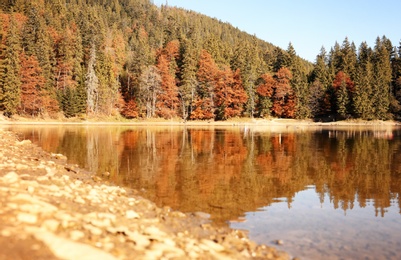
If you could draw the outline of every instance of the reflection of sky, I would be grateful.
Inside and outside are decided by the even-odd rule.
[[[322,204],[314,189],[307,189],[296,193],[290,208],[287,202],[279,202],[263,208],[256,212],[250,212],[246,214],[244,223],[231,223],[231,228],[249,230],[250,237],[260,243],[272,243],[276,240],[284,240],[284,245],[278,248],[304,259],[336,259],[340,258],[351,259],[381,259],[401,259],[401,253],[399,249],[401,245],[401,216],[398,211],[398,205],[393,205],[388,208],[384,217],[376,217],[373,203],[367,203],[366,208],[361,208],[358,203],[354,203],[353,209],[349,209],[345,212],[341,209],[334,209],[327,194]]]

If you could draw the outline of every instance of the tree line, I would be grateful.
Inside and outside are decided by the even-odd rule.
[[[323,47],[313,64],[299,57],[291,44],[284,50],[237,29],[229,24],[194,12],[167,6],[156,7],[150,0],[9,0],[0,2],[0,110],[6,116],[20,115],[27,116],[73,117],[94,116],[122,116],[126,118],[157,118],[192,120],[224,120],[234,117],[251,117],[312,118],[320,120],[353,118],[372,119],[396,119],[401,111],[401,77],[400,47],[395,47],[385,36],[378,38],[373,49],[364,42],[358,48],[346,38],[341,45],[337,43],[327,52]]]

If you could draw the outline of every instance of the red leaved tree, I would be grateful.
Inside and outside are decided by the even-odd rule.
[[[20,72],[21,84],[21,101],[20,108],[21,113],[30,115],[34,116],[40,114],[43,103],[42,100],[42,90],[45,83],[45,79],[42,75],[42,71],[39,65],[38,59],[34,56],[27,56],[23,53],[20,58],[21,63]]]
[[[290,84],[292,77],[291,71],[289,69],[282,67],[276,74],[276,80],[275,89],[273,97],[273,102],[272,111],[276,116],[281,117],[293,117],[295,114],[295,107],[294,94]]]
[[[168,43],[165,48],[160,51],[158,58],[157,67],[160,73],[161,79],[161,88],[160,92],[157,97],[157,115],[166,118],[172,118],[177,116],[177,111],[179,106],[178,89],[175,76],[177,67],[176,64],[176,60],[179,55],[179,40],[175,40]]]
[[[178,91],[177,85],[175,83],[175,75],[170,72],[170,62],[165,54],[161,54],[158,59],[157,67],[160,73],[161,77],[161,90],[157,98],[157,104],[156,102],[157,112],[158,116],[165,118],[172,118],[176,116],[178,107],[179,106]]]
[[[215,90],[214,103],[216,107],[216,118],[222,120],[237,116],[240,116],[243,109],[243,105],[247,102],[247,95],[242,85],[239,69],[234,73],[229,67],[225,67],[216,74],[215,81]]]
[[[262,117],[266,116],[270,116],[271,112],[270,110],[272,106],[272,98],[274,91],[276,83],[276,82],[272,75],[271,75],[267,73],[261,76],[261,81],[259,85],[257,86],[256,91],[257,93],[259,98],[258,103],[259,115]]]

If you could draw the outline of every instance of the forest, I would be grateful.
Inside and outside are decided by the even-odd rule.
[[[320,121],[350,119],[377,120],[399,119],[401,114],[401,46],[395,46],[386,36],[378,36],[373,47],[364,42],[358,47],[346,37],[341,43],[335,42],[328,52],[323,46],[313,63],[299,57],[291,43],[284,50],[217,19],[194,12],[166,5],[158,7],[150,0],[0,0],[0,112],[7,117],[19,116],[50,118],[71,118],[112,117],[132,119],[160,118],[182,120],[225,120],[238,117],[257,118],[289,118],[304,119],[309,118]]]

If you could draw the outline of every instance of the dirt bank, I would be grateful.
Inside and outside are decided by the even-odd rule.
[[[213,227],[202,214],[186,214],[166,208],[159,208],[153,203],[140,197],[133,191],[114,186],[103,184],[102,181],[74,165],[67,165],[65,156],[58,154],[48,154],[27,140],[18,140],[14,134],[0,129],[0,198],[2,207],[0,209],[0,259],[246,259],[250,258],[265,259],[291,259],[287,254],[263,245],[258,245],[248,239],[242,231]]]

